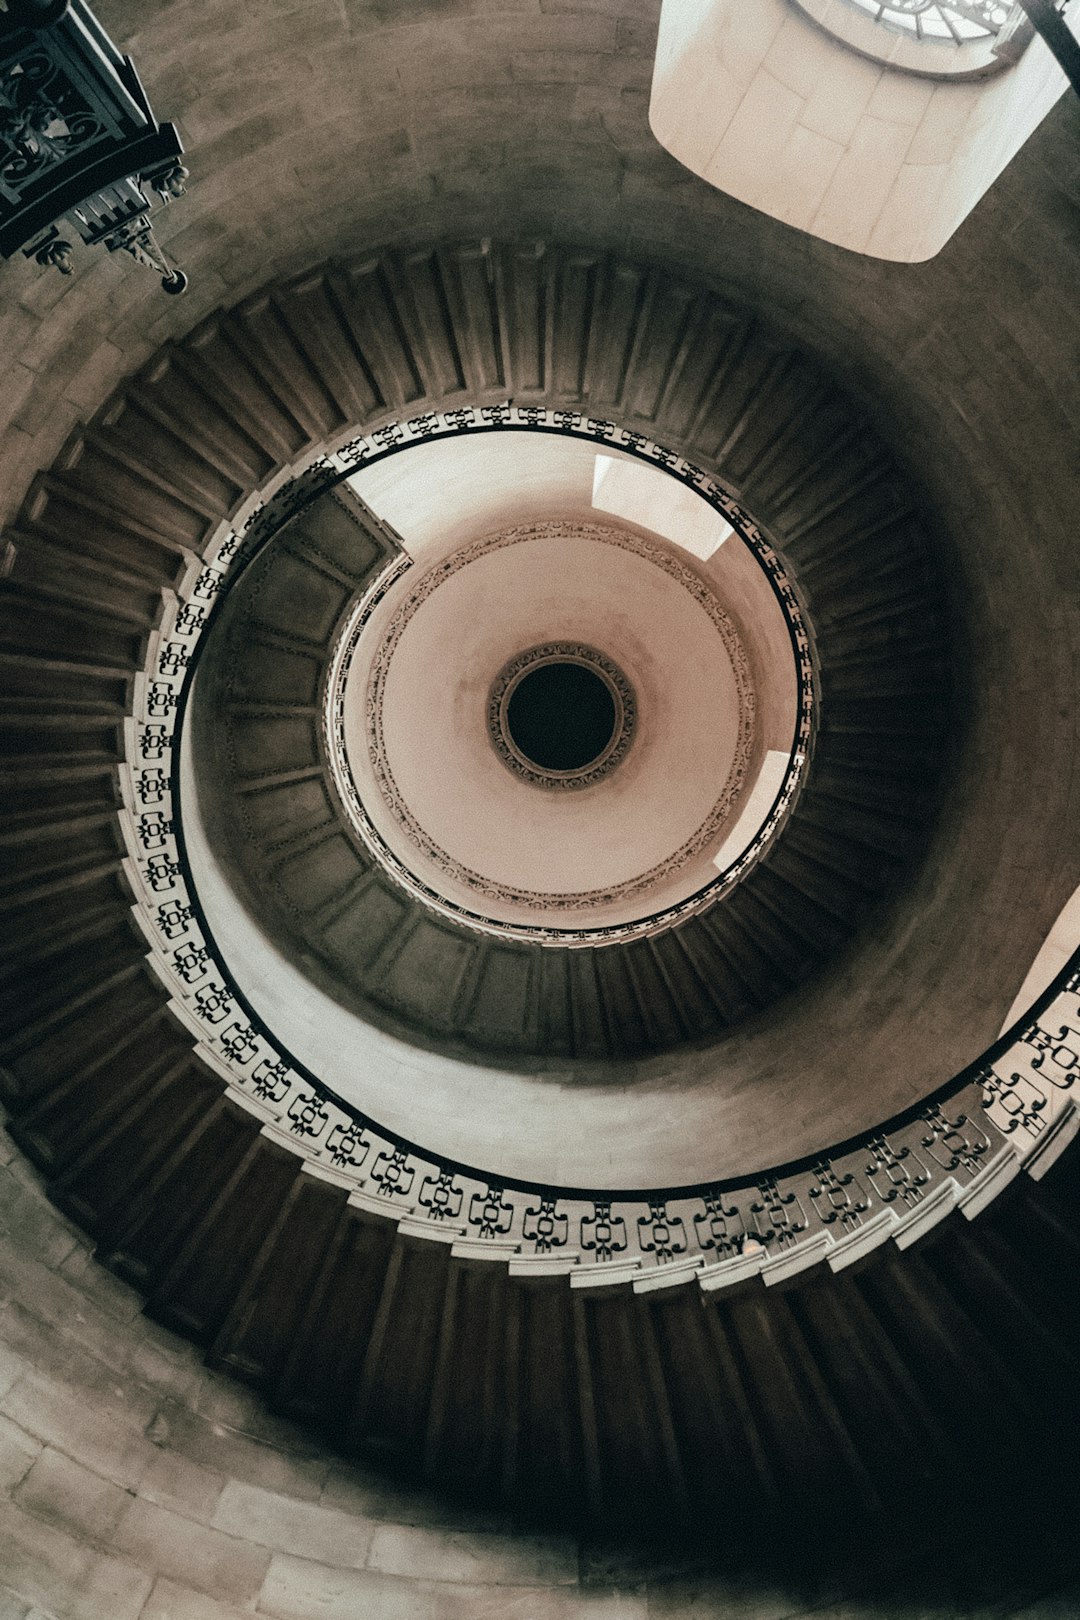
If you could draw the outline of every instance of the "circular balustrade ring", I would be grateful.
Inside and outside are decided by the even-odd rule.
[[[613,661],[594,648],[575,642],[550,642],[524,651],[504,666],[493,685],[488,702],[488,725],[492,743],[501,760],[514,774],[533,785],[550,790],[578,789],[594,785],[617,768],[631,747],[636,719],[636,700],[629,680]],[[585,678],[573,686],[564,681],[561,691],[549,681],[533,715],[528,699],[544,672],[579,671]],[[564,706],[571,711],[570,725],[578,724],[571,738],[559,735],[566,725],[553,725],[548,718],[551,709]]]
[[[340,622],[324,681],[326,755],[335,792],[354,838],[417,897],[481,930],[542,943],[616,943],[668,927],[743,879],[779,830],[804,778],[812,734],[813,670],[800,651],[803,626],[791,590],[778,589],[777,565],[766,566],[750,520],[729,502],[724,522],[749,537],[739,556],[752,581],[759,621],[753,627],[756,665],[773,671],[764,699],[756,691],[749,652],[716,584],[660,540],[608,523],[572,520],[515,525],[462,546],[413,578],[407,558],[359,596]],[[524,612],[546,576],[569,576],[577,569],[577,584],[555,611],[583,613],[595,633],[616,637],[606,653],[612,694],[643,736],[634,751],[635,791],[621,800],[639,830],[629,839],[618,801],[591,804],[573,828],[549,809],[531,823],[530,857],[494,865],[477,827],[463,837],[463,804],[484,803],[486,823],[525,824],[533,807],[506,799],[502,771],[483,775],[492,742],[499,756],[501,734],[488,693],[465,691],[460,670],[471,663],[500,672],[534,643],[515,626],[507,632],[514,654],[507,660],[502,603]],[[785,760],[783,776],[760,793],[737,848],[719,869],[712,857],[742,812],[767,756]],[[503,762],[519,782],[562,786],[561,774],[538,772],[509,740]],[[636,667],[637,690],[611,656],[629,624],[637,632],[623,650]],[[597,747],[615,766],[628,758],[630,730]],[[416,650],[431,646],[432,620],[451,631],[438,659],[425,658]],[[581,788],[611,781],[611,771],[598,767],[580,772]],[[570,846],[592,857],[570,877],[562,861]],[[448,768],[461,784],[451,807],[443,798],[441,784]],[[457,746],[461,734],[483,740],[482,761]],[[650,674],[641,661],[643,644],[660,635]],[[673,772],[685,785],[676,808],[668,791]],[[475,640],[490,631],[503,638],[494,649]],[[413,737],[412,751],[401,747],[403,732]],[[665,800],[678,819],[664,822]],[[700,775],[692,793],[685,771]],[[665,769],[660,734],[670,746]]]
[[[767,576],[788,582],[802,629],[791,627],[799,669],[819,678],[802,603],[824,633],[819,733],[814,746],[814,777],[793,808],[793,829],[732,893],[732,918],[782,918],[797,837],[807,869],[829,871],[828,829],[839,824],[828,804],[847,801],[842,830],[856,834],[845,891],[829,890],[843,909],[833,936],[843,939],[858,916],[864,876],[874,885],[911,841],[903,825],[929,800],[945,698],[937,649],[936,571],[922,529],[885,452],[866,434],[844,437],[845,412],[826,391],[807,420],[811,439],[775,458],[775,425],[788,402],[769,383],[744,455],[717,455],[729,417],[737,420],[741,391],[710,392],[706,429],[690,434],[672,409],[659,412],[654,429],[685,452],[660,451],[635,430],[575,411],[484,404],[377,426],[327,452],[314,451],[297,483],[280,476],[234,510],[230,527],[208,527],[198,547],[204,566],[185,581],[174,615],[167,609],[135,693],[135,725],[130,736],[133,880],[147,889],[146,923],[162,948],[162,977],[206,1059],[291,1144],[419,1220],[444,1185],[451,1208],[461,1202],[515,1244],[526,1229],[543,1245],[549,1219],[536,1200],[552,1201],[555,1233],[568,1218],[566,1245],[602,1261],[629,1252],[667,1261],[671,1252],[712,1254],[721,1242],[699,1200],[718,1198],[714,1213],[746,1235],[756,1232],[768,1255],[784,1239],[773,1216],[772,1176],[755,1174],[761,1158],[739,1163],[717,1133],[672,1134],[673,1154],[647,1138],[649,1163],[631,1164],[623,1145],[646,1137],[578,1134],[577,1142],[617,1142],[623,1163],[510,1163],[478,1141],[450,1144],[421,1123],[391,1119],[377,1099],[344,1101],[335,1078],[308,1060],[272,1009],[261,1015],[218,952],[185,858],[186,821],[173,727],[185,710],[200,636],[266,538],[290,550],[288,523],[338,480],[429,437],[504,427],[536,433],[575,433],[601,450],[652,460],[673,479],[739,517],[736,501],[706,468],[717,466],[769,520],[800,585],[797,597],[770,537],[746,528]],[[783,1183],[807,1212],[825,1207],[815,1193],[827,1171],[799,1155],[845,1133],[816,1119],[809,1140],[782,1141]],[[654,1188],[686,1235],[661,1252],[660,1211],[628,1190]],[[593,959],[618,962],[617,952],[550,951],[565,958],[568,986],[592,973]],[[862,1141],[836,1170],[865,1188],[879,1173]],[[900,1147],[914,1159],[933,1130],[922,1124],[882,1147],[883,1163]],[[296,896],[314,906],[320,844],[297,851],[309,880]],[[827,450],[838,433],[850,449],[839,488]],[[699,918],[669,919],[672,957]],[[528,946],[512,939],[500,958],[512,968]],[[808,1225],[782,1190],[794,1232]],[[589,1189],[581,1212],[569,1203],[572,1188]],[[655,941],[643,939],[633,965],[643,964]],[[704,966],[710,975],[724,968],[719,951]],[[658,1029],[656,1048],[683,1038]],[[861,1133],[867,1109],[848,1110]],[[867,619],[890,630],[866,637]],[[492,955],[502,940],[469,947]],[[656,1102],[670,1116],[670,1092]],[[748,1195],[729,1198],[740,1180]],[[787,947],[797,967],[798,940]],[[771,422],[767,447],[757,442]]]
[[[253,497],[232,521],[211,532],[151,640],[127,727],[121,824],[129,853],[127,869],[151,949],[150,962],[177,1020],[192,1034],[201,1061],[273,1137],[356,1189],[353,1196],[446,1236],[449,1222],[460,1236],[540,1264],[607,1266],[616,1258],[678,1278],[677,1259],[715,1286],[773,1266],[781,1276],[824,1259],[841,1266],[894,1234],[920,1232],[963,1199],[967,1209],[993,1195],[1019,1159],[1047,1158],[1068,1124],[1074,1057],[1062,1044],[1063,1025],[1075,1021],[1076,979],[1053,986],[1025,1022],[952,1081],[876,1128],[796,1154],[774,1166],[687,1180],[533,1178],[423,1147],[342,1100],[274,1036],[218,955],[192,877],[184,842],[179,739],[201,637],[215,616],[231,576],[298,511],[367,458],[387,454],[430,431],[418,421],[381,428],[330,455],[316,455],[297,483],[272,485],[265,508]],[[859,759],[852,704],[839,671],[831,675],[823,711],[836,714],[845,745],[841,768]],[[687,462],[675,474],[700,488],[711,480]],[[801,579],[814,576],[814,547],[807,543],[801,554]],[[861,578],[881,579],[884,570],[855,557]],[[561,413],[536,412],[529,420],[531,430]],[[597,422],[600,439],[614,429]],[[898,750],[885,733],[890,760]]]

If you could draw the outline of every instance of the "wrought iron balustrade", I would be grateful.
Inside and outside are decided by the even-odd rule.
[[[185,852],[180,813],[180,731],[202,640],[235,578],[289,519],[351,473],[426,437],[512,426],[580,434],[638,453],[641,437],[582,415],[507,404],[387,424],[312,459],[306,470],[249,507],[245,522],[223,526],[203,557],[194,560],[154,635],[127,726],[122,821],[137,920],[148,941],[150,965],[169,991],[174,1016],[192,1034],[201,1057],[270,1134],[351,1187],[353,1203],[394,1219],[416,1237],[451,1238],[460,1255],[500,1260],[516,1272],[564,1270],[585,1280],[623,1280],[643,1290],[695,1277],[704,1289],[722,1288],[757,1273],[770,1283],[818,1263],[838,1271],[887,1240],[905,1247],[954,1210],[973,1216],[1021,1171],[1040,1176],[1080,1127],[1080,951],[1019,1023],[969,1066],[919,1103],[849,1141],[825,1146],[803,1160],[708,1184],[636,1189],[569,1188],[517,1181],[447,1159],[390,1131],[340,1099],[283,1047],[245,998],[212,940]],[[666,470],[699,489],[706,474],[677,457]]]

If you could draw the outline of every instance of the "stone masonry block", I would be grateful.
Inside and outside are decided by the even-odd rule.
[[[111,1534],[130,1500],[130,1493],[49,1447],[42,1452],[14,1493],[15,1500],[24,1511],[57,1523],[86,1538],[108,1544]]]
[[[42,1449],[41,1442],[27,1433],[11,1420],[0,1416],[0,1490],[10,1491],[26,1476]]]
[[[341,1567],[356,1568],[364,1566],[375,1527],[364,1519],[326,1506],[299,1501],[231,1480],[225,1487],[212,1519],[213,1527],[240,1538],[279,1551]]]
[[[132,1500],[114,1535],[114,1547],[140,1565],[217,1598],[241,1601],[255,1596],[271,1562],[268,1550],[252,1546],[141,1499]]]
[[[84,1392],[77,1393],[35,1373],[20,1379],[0,1404],[3,1414],[37,1438],[60,1447],[98,1475],[124,1486],[144,1465],[149,1443],[125,1424],[121,1408],[114,1402],[111,1410],[89,1402]]]
[[[50,1618],[58,1612],[65,1620],[137,1620],[153,1583],[150,1574],[133,1562],[101,1552],[63,1530],[22,1512],[10,1502],[0,1502],[0,1546],[3,1562],[0,1566],[4,1580],[23,1597],[43,1606]]]
[[[225,1484],[224,1474],[200,1465],[171,1448],[165,1447],[155,1452],[137,1485],[138,1495],[155,1504],[203,1523],[209,1523]]]
[[[494,1582],[509,1586],[569,1585],[577,1582],[577,1546],[569,1538],[451,1532],[410,1526],[382,1525],[375,1531],[369,1560],[370,1568],[415,1579],[451,1582]]]
[[[14,1384],[29,1368],[29,1361],[3,1342],[0,1335],[0,1401],[5,1396]]]
[[[243,1620],[251,1614],[246,1604],[243,1608],[216,1599],[187,1587],[182,1587],[167,1578],[158,1578],[139,1620]]]

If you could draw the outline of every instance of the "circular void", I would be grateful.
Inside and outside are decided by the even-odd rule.
[[[507,740],[531,763],[554,776],[577,776],[606,752],[614,736],[615,705],[605,683],[585,665],[569,658],[555,658],[532,670],[516,684],[503,713]]]
[[[632,739],[637,709],[630,684],[616,665],[597,650],[578,644],[558,642],[534,647],[514,658],[500,673],[489,698],[489,729],[498,755],[515,774],[540,787],[566,789],[588,787],[610,773],[624,759]]]

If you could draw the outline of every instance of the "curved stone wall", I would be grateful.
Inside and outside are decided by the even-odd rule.
[[[0,1135],[0,1555],[0,1613],[4,1620],[380,1620],[770,1620],[895,1620],[902,1614],[982,1620],[1061,1620],[1074,1612],[1078,1593],[1070,1547],[1045,1535],[1047,1503],[1027,1490],[1008,1504],[1010,1534],[1002,1538],[982,1512],[946,1545],[924,1529],[872,1547],[856,1540],[809,1557],[779,1507],[771,1554],[724,1548],[726,1516],[707,1507],[691,1543],[649,1550],[648,1539],[565,1532],[453,1499],[337,1456],[331,1447],[265,1411],[259,1398],[201,1363],[198,1352],[140,1313],[138,1296],[93,1260],[84,1237],[45,1200],[35,1175]]]

